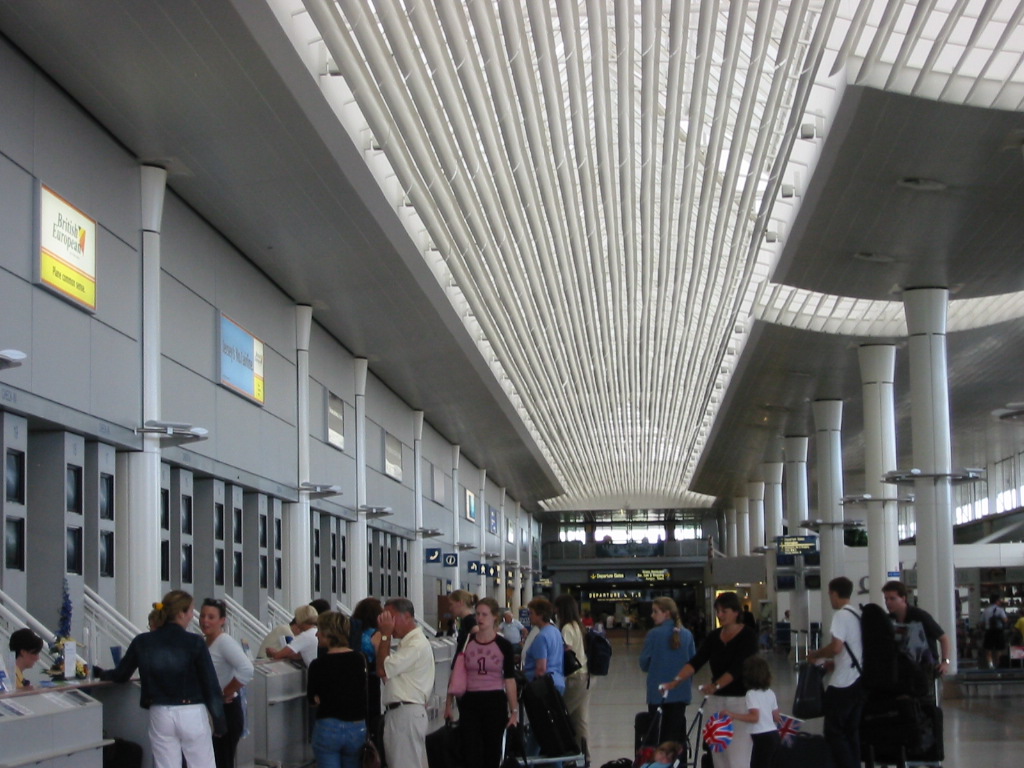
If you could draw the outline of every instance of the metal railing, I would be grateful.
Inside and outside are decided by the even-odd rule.
[[[270,625],[273,626],[290,623],[294,617],[294,614],[279,603],[273,599],[268,597],[266,601],[270,618]]]
[[[253,654],[258,649],[263,639],[271,629],[271,625],[265,624],[243,607],[241,603],[225,594],[223,598],[228,610],[228,632],[245,647],[250,648]]]
[[[102,598],[97,592],[87,585],[84,585],[84,640],[87,657],[90,664],[95,664],[98,659],[106,660],[101,649],[101,639],[106,638],[104,645],[111,645],[126,648],[137,635],[144,631],[136,626]]]

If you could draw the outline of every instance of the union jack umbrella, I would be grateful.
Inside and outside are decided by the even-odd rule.
[[[779,720],[778,729],[782,744],[790,747],[800,729],[803,721],[786,715],[781,715]]]
[[[712,752],[723,752],[730,744],[734,734],[734,727],[732,719],[728,714],[716,712],[710,716],[704,728],[703,737],[704,741]]]

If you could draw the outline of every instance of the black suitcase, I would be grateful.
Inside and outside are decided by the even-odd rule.
[[[645,739],[650,731],[653,719],[656,714],[646,711],[636,713],[634,720],[634,752],[639,751]],[[660,742],[655,738],[655,746]]]
[[[456,723],[445,723],[444,725],[426,736],[425,743],[428,764],[429,768],[458,768],[462,766],[462,757],[458,737],[458,727]]]
[[[102,760],[104,768],[142,768],[144,755],[142,746],[134,742],[115,737],[113,743],[104,746],[102,752]]]
[[[576,735],[563,700],[550,675],[545,675],[528,682],[523,694],[522,702],[527,714],[532,732],[540,748],[541,754],[546,757],[555,757],[579,754],[579,748],[576,741]]]
[[[923,728],[924,719],[920,700],[909,696],[892,696],[888,697],[871,697],[866,701],[863,709],[860,730],[862,754],[872,754],[876,760],[896,759],[901,756],[928,749],[934,744],[931,720]]]
[[[774,768],[833,768],[834,764],[830,750],[823,736],[801,732],[794,735],[788,742],[781,745],[775,754]]]

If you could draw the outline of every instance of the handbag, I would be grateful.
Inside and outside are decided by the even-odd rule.
[[[361,758],[361,768],[381,768],[381,757],[373,741],[368,737],[362,749]]]
[[[468,680],[467,672],[465,664],[465,658],[463,653],[459,653],[452,669],[448,687],[448,694],[453,696],[460,697],[466,693]]]
[[[823,666],[802,662],[799,667],[798,677],[793,707],[793,714],[796,718],[805,720],[823,716],[824,688],[824,682],[825,670]]]
[[[582,669],[583,665],[582,664],[573,650],[565,647],[563,659],[563,675],[567,677]]]

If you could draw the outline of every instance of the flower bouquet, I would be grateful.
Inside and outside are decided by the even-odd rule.
[[[77,658],[77,643],[71,636],[71,624],[73,607],[66,577],[63,583],[63,591],[59,625],[56,634],[56,639],[50,647],[53,663],[47,674],[55,681],[66,680],[65,665],[65,651],[75,654],[75,679],[86,679],[88,672],[86,665],[82,660]]]

